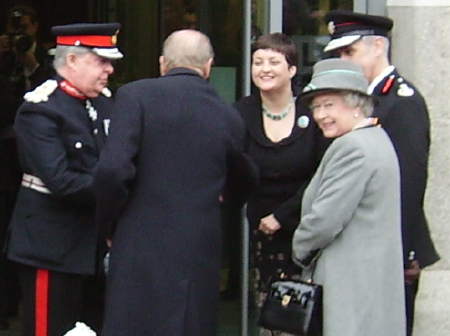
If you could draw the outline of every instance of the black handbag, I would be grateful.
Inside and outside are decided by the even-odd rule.
[[[311,282],[300,281],[296,280],[280,280],[272,283],[265,301],[262,308],[259,320],[259,325],[267,329],[280,331],[301,336],[322,336],[322,286]]]

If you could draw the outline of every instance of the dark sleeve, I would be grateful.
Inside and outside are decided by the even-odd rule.
[[[289,232],[293,232],[299,224],[301,209],[301,205],[304,192],[309,183],[309,179],[303,183],[295,194],[290,198],[284,202],[273,211],[273,214],[283,229]],[[299,221],[293,221],[292,218],[297,218]]]
[[[233,109],[230,111],[231,117],[231,131],[229,135],[230,148],[227,159],[228,164],[227,183],[225,188],[224,195],[227,199],[233,199],[233,204],[240,206],[244,204],[250,194],[257,186],[259,178],[258,168],[253,160],[245,151],[245,143],[246,139],[245,128],[243,121],[237,111]]]
[[[310,177],[302,184],[294,195],[281,204],[278,208],[273,211],[273,214],[284,230],[291,232],[295,230],[299,223],[300,217],[303,194],[316,170],[319,165],[325,151],[328,147],[330,143],[329,139],[324,138],[320,129],[319,129],[314,122],[312,125],[314,134],[314,140],[313,144],[314,148],[314,166],[313,171],[311,171]],[[298,218],[298,222],[292,221],[291,218]]]
[[[51,114],[35,109],[29,111],[26,106],[20,111],[15,123],[15,128],[19,147],[21,154],[33,169],[33,173],[40,177],[51,192],[53,197],[66,198],[81,204],[90,205],[94,204],[94,200],[92,188],[93,177],[90,173],[77,171],[70,169],[66,149],[63,143],[57,121]]]
[[[142,124],[139,106],[133,96],[128,93],[126,89],[119,89],[112,115],[109,134],[104,149],[101,154],[94,182],[97,202],[97,208],[96,221],[103,233],[111,237],[114,231],[115,220],[120,214],[127,200],[131,183],[135,177],[136,169],[135,163],[139,149]]]

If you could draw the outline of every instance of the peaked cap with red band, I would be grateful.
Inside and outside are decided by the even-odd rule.
[[[387,17],[364,14],[345,10],[332,10],[325,17],[325,19],[328,24],[328,29],[331,36],[331,39],[323,51],[327,52],[351,45],[362,37],[371,35],[382,36],[388,36],[389,32],[393,26],[393,21]]]
[[[117,37],[120,27],[120,23],[79,23],[51,27],[52,33],[57,36],[56,41],[57,45],[62,46],[77,46],[90,48],[92,52],[102,57],[110,59],[119,59],[123,57],[123,55],[116,46]]]

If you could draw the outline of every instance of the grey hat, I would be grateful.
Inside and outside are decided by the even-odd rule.
[[[318,62],[314,65],[312,78],[310,82],[303,90],[301,97],[302,100],[308,100],[320,92],[327,91],[346,90],[360,93],[367,96],[368,80],[365,78],[361,67],[349,61],[336,58],[330,58]]]

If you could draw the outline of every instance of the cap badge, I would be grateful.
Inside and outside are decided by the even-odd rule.
[[[116,34],[111,36],[111,43],[112,45],[116,45],[117,43],[117,32]]]
[[[413,95],[414,93],[414,89],[409,86],[405,83],[401,83],[399,88],[397,92],[398,96],[407,97],[409,97]]]
[[[333,35],[335,31],[335,27],[336,29],[334,22],[332,21],[331,20],[328,24],[328,30],[331,35]]]

